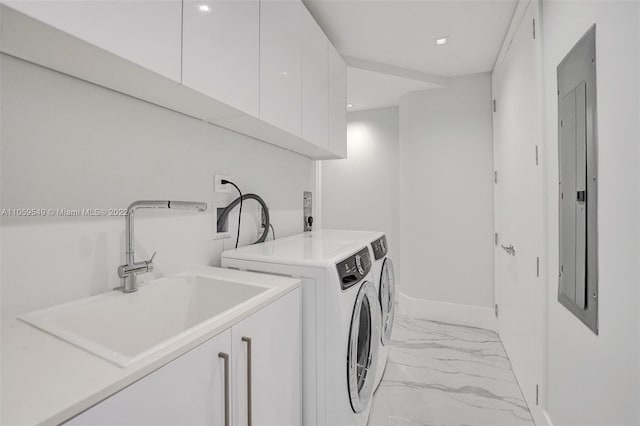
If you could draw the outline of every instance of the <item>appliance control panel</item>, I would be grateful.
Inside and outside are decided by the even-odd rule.
[[[368,249],[365,247],[355,254],[337,263],[337,270],[340,280],[342,290],[345,290],[357,284],[370,272],[372,264]]]
[[[371,245],[374,255],[375,260],[378,260],[382,258],[387,254],[388,250],[386,235],[383,236],[376,240],[371,243]]]

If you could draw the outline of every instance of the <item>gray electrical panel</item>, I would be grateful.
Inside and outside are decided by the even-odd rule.
[[[595,25],[594,24],[572,49],[557,67],[558,100],[559,186],[559,207],[560,265],[558,301],[590,328],[593,332],[598,333],[597,205],[597,137]]]

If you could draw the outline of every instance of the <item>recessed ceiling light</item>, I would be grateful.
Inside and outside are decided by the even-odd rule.
[[[348,108],[352,108],[353,106],[353,104],[349,103],[347,103],[346,107]]]
[[[210,7],[206,4],[203,4],[198,6],[199,11],[204,12],[208,12],[210,11]]]
[[[439,46],[444,45],[447,43],[447,37],[440,37],[442,38],[438,38],[435,40],[435,44]]]

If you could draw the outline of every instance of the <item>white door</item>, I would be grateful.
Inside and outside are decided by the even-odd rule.
[[[494,166],[497,173],[494,196],[495,230],[499,235],[495,250],[495,294],[498,311],[499,332],[529,406],[535,411],[538,390],[542,393],[544,353],[545,278],[542,272],[544,241],[544,209],[542,191],[543,187],[542,158],[541,93],[539,39],[534,39],[534,20],[537,16],[537,2],[531,2],[513,37],[512,43],[503,61],[498,64],[492,77],[493,93],[496,104],[494,115]]]
[[[183,4],[183,56],[182,83],[185,85],[255,117],[259,116],[259,51],[260,5],[259,0],[185,0]]]
[[[225,408],[227,401],[230,407],[230,392],[225,391],[225,360],[219,354],[231,355],[231,331],[227,330],[100,403],[70,420],[66,425],[108,425],[112,426],[123,425],[139,426],[146,425],[225,425]]]
[[[233,375],[233,424],[237,426],[246,425],[300,425],[302,421],[301,379],[302,375],[301,356],[301,289],[299,288],[232,327]]]

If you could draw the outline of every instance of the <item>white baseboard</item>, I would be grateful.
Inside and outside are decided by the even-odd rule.
[[[498,326],[494,311],[492,308],[458,304],[414,298],[400,292],[399,303],[399,309],[401,314],[414,318],[431,320],[436,321],[460,325],[475,327],[497,331]]]
[[[533,400],[528,400],[526,401],[529,407],[531,415],[533,419],[536,426],[553,426],[548,414],[546,411],[544,406],[540,405],[536,406],[535,403],[535,399]]]

